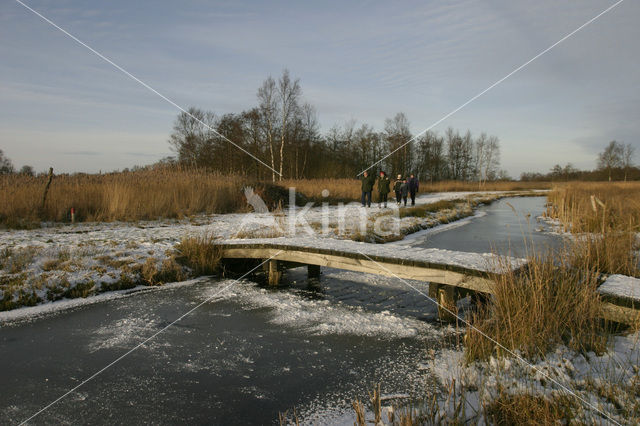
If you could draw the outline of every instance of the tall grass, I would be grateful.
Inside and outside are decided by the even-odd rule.
[[[275,185],[269,182],[256,182],[243,176],[225,175],[204,170],[172,168],[166,167],[105,174],[56,175],[53,179],[43,207],[43,195],[47,182],[47,176],[6,175],[0,176],[0,225],[15,227],[37,226],[40,221],[69,222],[71,208],[76,211],[75,219],[79,221],[113,221],[152,220],[160,218],[179,218],[200,213],[208,214],[238,212],[249,210],[242,188],[251,185],[270,207],[286,204],[288,200],[288,187],[295,187],[302,196],[295,202],[312,201],[347,202],[360,200],[360,181],[352,179],[283,180]],[[463,182],[441,182],[432,185],[423,184],[420,192],[475,190],[510,190],[546,187],[545,183],[490,182],[481,187],[477,183]]]
[[[197,236],[191,236],[185,238],[175,247],[179,254],[177,261],[190,268],[195,276],[212,275],[216,273],[218,265],[221,260],[222,252],[219,246],[214,244],[214,236],[204,234]]]
[[[640,232],[640,182],[607,182],[603,183],[573,183],[555,187],[548,195],[549,203],[546,214],[560,222],[565,230],[576,234],[576,240],[572,247],[574,265],[582,269],[592,266],[600,273],[616,273],[635,276],[640,276],[640,272],[635,251],[638,249],[636,233]]]
[[[87,174],[54,176],[44,208],[41,204],[47,178],[18,175],[0,176],[0,224],[12,227],[27,226],[30,222],[47,221],[69,222],[71,208],[75,209],[77,221],[151,220],[161,218],[179,218],[199,213],[225,213],[249,210],[242,188],[247,185],[255,187],[256,191],[269,204],[275,201],[271,199],[284,197],[281,187],[266,183],[251,182],[238,176],[231,176],[199,170],[154,169],[131,172],[87,175]]]
[[[296,188],[296,191],[305,194],[311,201],[320,202],[325,201],[332,202],[342,202],[359,201],[361,196],[361,186],[359,181],[355,179],[310,179],[306,180],[284,180],[277,183],[287,188],[292,187]],[[323,190],[327,190],[328,192],[323,195]]]
[[[526,269],[519,271],[501,267],[506,273],[495,276],[492,301],[479,309],[472,319],[465,340],[465,354],[467,361],[485,360],[492,356],[509,356],[503,347],[511,351],[519,351],[526,357],[532,359],[542,357],[556,346],[562,343],[578,351],[588,351],[603,352],[606,344],[606,334],[601,321],[601,307],[597,289],[598,283],[595,264],[585,264],[583,269],[573,267],[574,260],[571,250],[553,255],[531,255]]]
[[[531,182],[509,181],[501,181],[478,183],[480,182],[448,181],[441,181],[439,182],[420,182],[420,188],[421,192],[443,192],[466,191],[522,191],[538,189],[551,189],[551,182]]]
[[[559,220],[566,229],[576,233],[605,233],[609,231],[626,232],[640,232],[640,182],[601,182],[599,183],[571,183],[563,185],[555,185],[548,195],[549,205],[547,211],[548,215]]]
[[[301,192],[314,201],[342,202],[359,201],[361,196],[361,190],[360,181],[355,179],[311,179],[307,180],[285,180],[278,183],[287,187],[296,187]],[[426,182],[420,182],[420,193],[439,192],[476,191],[516,191],[538,189],[549,189],[552,184],[545,182],[511,182],[507,181],[493,182],[487,182],[481,185],[477,182],[446,181],[432,183]],[[326,189],[329,192],[325,198],[322,191]]]

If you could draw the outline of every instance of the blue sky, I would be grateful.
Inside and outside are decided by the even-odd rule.
[[[220,114],[254,107],[257,88],[268,75],[278,76],[284,67],[300,78],[305,100],[316,106],[323,130],[352,119],[383,129],[384,119],[404,111],[416,134],[615,2],[603,0],[402,2],[376,1],[332,2],[288,2],[130,1],[26,0],[29,5],[185,108],[194,105]],[[167,142],[177,110],[12,0],[2,0],[0,10],[0,147],[18,168],[27,163],[42,171],[51,166],[58,171],[104,171],[151,163],[171,153]],[[555,164],[571,162],[579,168],[594,168],[596,155],[611,139],[640,146],[640,25],[640,1],[628,0],[435,128],[441,133],[449,126],[476,134],[483,131],[501,138],[502,166],[515,176],[530,170],[546,171]]]

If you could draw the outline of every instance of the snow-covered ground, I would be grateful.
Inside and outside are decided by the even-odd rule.
[[[288,213],[285,209],[282,215],[260,214],[236,214],[200,216],[185,220],[166,220],[132,223],[90,223],[71,225],[51,225],[40,229],[19,231],[0,231],[0,276],[2,280],[23,277],[24,284],[42,298],[42,304],[0,313],[0,322],[27,318],[90,303],[128,296],[132,291],[146,291],[148,287],[138,286],[128,290],[97,294],[85,299],[71,299],[47,302],[47,283],[67,282],[68,288],[91,281],[97,284],[118,282],[137,265],[141,267],[150,260],[158,265],[174,256],[174,246],[186,236],[207,234],[220,239],[231,239],[249,234],[258,237],[272,232],[275,226],[282,226]],[[596,419],[606,424],[606,415],[622,424],[632,424],[632,417],[625,411],[638,404],[640,384],[640,333],[625,336],[612,336],[609,351],[602,355],[577,353],[563,346],[531,366],[511,358],[464,365],[462,351],[444,350],[433,354],[431,361],[424,364],[423,368],[433,373],[446,389],[454,380],[459,384],[457,401],[464,400],[469,423],[487,422],[480,413],[482,402],[490,401],[501,388],[509,392],[532,392],[543,395],[568,395],[574,398],[580,410],[576,421],[591,423]],[[293,295],[273,293],[241,283],[219,297],[237,300],[244,305],[272,309],[274,324],[294,324],[314,334],[337,333],[369,334],[388,333],[401,338],[413,338],[430,325],[384,311],[370,314],[320,301],[303,300]],[[338,224],[340,220],[338,207],[308,209],[304,217],[313,229],[327,223]],[[438,225],[438,219],[435,215],[425,218],[401,218],[401,229],[430,228],[419,232],[438,232],[463,222]],[[336,242],[337,232],[308,235],[300,222],[296,227],[298,243],[323,245],[356,244],[351,242]],[[605,285],[605,289],[630,295],[639,299],[640,280],[612,275]],[[499,196],[503,193],[430,193],[417,198],[420,205],[444,200],[464,200],[470,197]],[[354,424],[354,412],[342,410],[334,413],[323,411],[320,417],[309,418],[314,424]],[[367,250],[393,251],[412,237],[389,245],[359,244]],[[374,207],[365,211],[369,223],[393,210]],[[357,224],[363,210],[357,204],[349,206],[347,217]],[[462,262],[475,262],[472,266],[488,265],[482,254],[458,260]],[[456,408],[444,399],[440,406],[443,414]],[[195,280],[176,283],[167,286],[192,285]],[[383,279],[375,285],[391,285],[389,280]],[[464,221],[473,220],[474,216],[467,216]]]
[[[483,417],[482,404],[489,402],[502,393],[543,395],[548,397],[567,396],[577,407],[574,421],[586,424],[636,424],[640,416],[640,403],[638,391],[640,384],[640,332],[629,335],[611,337],[608,351],[600,356],[592,352],[582,354],[563,346],[534,363],[530,363],[510,357],[500,359],[492,358],[487,362],[475,362],[466,366],[463,351],[447,350],[438,353],[429,366],[444,386],[448,387],[455,381],[457,385],[456,401],[464,401],[468,422],[484,424],[488,421]],[[455,407],[447,402],[442,405],[442,415],[451,413]]]
[[[402,235],[471,214],[469,204],[463,203],[459,209],[429,214],[425,217],[398,217],[396,208],[391,202],[388,209],[375,206],[364,210],[357,202],[344,206],[323,206],[268,213],[253,213],[200,216],[182,220],[164,220],[129,223],[84,223],[72,225],[49,224],[34,230],[0,230],[0,301],[16,301],[16,306],[45,303],[67,297],[78,297],[74,290],[84,296],[91,296],[110,289],[121,289],[143,284],[153,284],[153,274],[169,269],[175,272],[178,267],[172,260],[175,255],[175,245],[185,237],[204,234],[223,239],[295,234],[307,238],[334,239],[348,239],[364,230],[365,234],[380,224],[384,232],[396,232]],[[416,201],[419,206],[446,200],[477,200],[497,198],[509,194],[505,192],[450,192],[420,195]]]

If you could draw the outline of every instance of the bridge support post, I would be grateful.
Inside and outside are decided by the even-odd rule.
[[[438,303],[437,310],[438,308],[438,317],[441,321],[448,322],[455,322],[456,320],[457,309],[456,304],[457,299],[456,288],[453,286],[443,284],[429,283],[429,296]]]
[[[279,285],[282,276],[282,272],[280,268],[279,262],[276,260],[270,260],[267,262],[268,274],[268,284],[274,286]]]
[[[320,266],[318,265],[314,265],[308,264],[310,265],[307,265],[308,278],[309,280],[314,279],[319,279],[320,277]]]

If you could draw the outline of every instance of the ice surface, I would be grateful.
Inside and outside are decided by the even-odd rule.
[[[288,292],[275,292],[257,287],[253,283],[225,281],[203,293],[203,299],[214,297],[218,300],[226,300],[238,303],[246,310],[265,308],[269,309],[270,322],[277,325],[293,327],[312,335],[340,334],[366,336],[377,336],[391,338],[415,338],[427,335],[432,336],[441,332],[429,324],[413,318],[400,316],[388,311],[374,312],[366,311],[360,307],[348,306],[336,301],[307,299]],[[219,288],[223,288],[229,284],[233,284],[225,291],[219,294]]]

